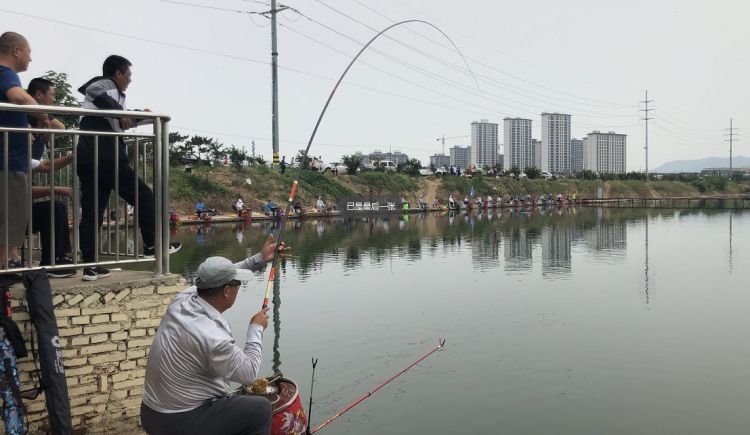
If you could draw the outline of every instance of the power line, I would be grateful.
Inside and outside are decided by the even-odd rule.
[[[508,52],[503,51],[483,40],[474,37],[461,31],[455,27],[447,26],[457,34],[489,48],[492,50],[505,56],[511,57],[536,68],[557,74],[561,73],[539,65],[538,65]],[[418,9],[411,5],[400,0],[394,0],[398,3],[426,17],[429,17],[427,13]],[[610,85],[606,85],[598,83],[594,83],[594,85],[632,92],[634,89],[627,89]],[[566,95],[572,96],[578,98],[584,98],[554,90],[532,82],[527,82],[533,85]],[[600,101],[601,102],[607,104],[619,105],[620,104]],[[524,79],[511,75],[513,77],[519,79],[517,80],[526,81]],[[593,84],[590,81],[581,81],[588,84]],[[629,105],[623,105],[623,107],[632,107]],[[590,100],[594,102],[598,100]],[[570,75],[570,77],[577,77]]]
[[[505,97],[485,92],[482,94],[475,91],[472,88],[394,57],[377,49],[371,49],[376,53],[412,70],[439,81],[448,86],[484,99],[493,103],[536,116],[540,112],[535,112],[488,97],[490,95],[501,99]],[[360,61],[360,63],[396,79],[425,90],[456,101],[482,108],[491,112],[496,111],[503,113],[505,111],[480,106],[436,90],[398,75],[392,72],[364,61]],[[278,24],[288,30],[301,36],[306,40],[312,41],[346,57],[350,59],[351,55],[320,40],[310,35],[284,24]],[[320,25],[341,36],[361,45],[359,41],[309,17],[303,14],[308,19]],[[533,106],[519,101],[504,99],[535,108],[541,111],[545,111],[545,107]],[[596,127],[598,125],[579,123],[579,125],[587,125]]]
[[[405,66],[447,84],[451,84],[455,87],[464,87],[466,86],[408,63],[387,54],[377,49],[372,49],[378,53]],[[302,13],[296,9],[290,8],[301,16],[305,16],[309,20],[341,36],[360,44],[360,42]],[[573,110],[573,112],[583,113],[593,117],[629,117],[629,115],[608,114],[596,112],[590,112],[583,110]],[[181,2],[170,0],[163,0],[161,1],[183,5],[197,7],[206,7],[223,11],[234,12],[247,12],[223,8],[216,8],[208,6]],[[530,105],[527,103],[506,98],[504,99],[542,111],[548,110],[544,107]],[[344,55],[348,56],[348,54],[342,52],[315,39],[308,35],[297,32],[298,33]],[[537,113],[520,108],[516,106],[512,106],[504,102],[494,101],[497,104],[503,104],[512,108],[536,115]],[[407,45],[409,47],[441,62],[445,63],[444,61],[415,48]],[[369,28],[373,29],[362,22],[356,21]],[[504,98],[498,95],[493,95],[498,98]],[[262,14],[258,12],[252,12],[252,14]],[[283,26],[293,31],[289,26]],[[544,101],[532,97],[531,98],[540,101]],[[447,65],[456,66],[449,63]],[[473,93],[473,89],[468,91]]]
[[[156,44],[196,52],[234,59],[254,63],[265,64],[269,64],[268,62],[231,54],[193,47],[131,35],[101,29],[62,21],[9,10],[0,8],[0,12],[4,12],[10,14],[71,27],[82,29],[99,33],[112,35],[134,40]]]
[[[594,107],[589,103],[583,103],[552,96],[500,82],[486,75],[479,75],[480,77],[495,84],[495,86],[522,96],[542,102],[547,103],[547,101],[530,96],[524,92],[540,95],[545,97],[576,104],[585,104]],[[466,73],[465,69],[435,56],[422,50],[398,40],[391,36],[386,35],[387,38],[426,57],[462,73]],[[370,30],[377,32],[379,30],[319,0],[314,0],[318,3],[344,17]],[[407,27],[406,30],[427,40],[443,48],[450,48],[442,44]],[[348,39],[353,39],[308,16],[309,15],[302,14],[310,20]],[[505,72],[485,63],[467,56],[467,58],[478,64],[485,66],[501,73],[506,74]],[[605,114],[597,112],[586,112],[596,115],[609,116],[614,117],[629,116],[631,115]],[[393,22],[394,20],[366,6],[359,2],[357,3]],[[634,109],[634,106],[616,105],[622,108],[627,108]],[[612,103],[605,106],[597,105],[596,107],[613,107]],[[579,108],[572,111],[583,112]]]
[[[534,82],[500,69],[476,59],[468,58],[476,63],[487,67],[499,73],[523,82],[543,89],[571,97],[605,105],[600,107],[609,107],[632,108],[634,106],[618,103],[614,103],[582,97],[557,90],[538,83]],[[354,0],[357,4],[386,19],[394,22],[393,19],[379,12],[357,0]],[[506,55],[509,54],[500,51],[493,47],[468,35],[462,33],[455,29],[454,30],[458,34],[480,43]],[[439,46],[445,47],[437,41],[436,41],[415,31],[409,30],[413,33]],[[424,15],[427,15],[415,8],[411,8]]]
[[[95,28],[43,17],[8,10],[0,8],[0,12],[16,15],[56,24],[125,38],[175,48],[237,60],[266,65],[270,65],[270,62],[250,58],[231,54],[198,48],[126,34]],[[418,102],[477,114],[487,115],[490,112],[478,112],[473,110],[417,98],[363,85],[347,82],[344,85],[358,88],[387,95],[393,96]],[[280,65],[279,69],[335,83],[336,79],[290,67]],[[467,103],[471,106],[476,106],[470,103]],[[494,112],[494,108],[488,111]]]
[[[389,76],[430,92],[459,102],[484,109],[491,113],[497,111],[496,109],[484,107],[468,101],[457,98],[434,89],[397,75],[384,69],[363,61],[358,62]],[[290,31],[299,35],[306,39],[317,43],[325,47],[346,57],[351,58],[349,54],[327,44],[309,35],[283,24],[278,24]],[[456,85],[453,85],[444,81],[445,84],[465,92],[465,90]],[[535,113],[526,110],[514,107],[515,109],[530,113]],[[396,58],[394,61],[399,62]]]
[[[173,0],[158,0],[165,3],[177,4],[178,5],[196,8],[216,10],[218,11],[231,12],[243,14],[259,14],[258,12],[232,9],[218,7],[207,5],[190,3]]]

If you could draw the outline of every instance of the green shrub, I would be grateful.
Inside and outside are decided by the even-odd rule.
[[[323,173],[302,170],[300,176],[300,190],[306,192],[307,197],[322,196],[328,198],[339,198],[353,193],[351,189],[339,183],[332,177]]]
[[[201,174],[189,174],[182,171],[171,171],[170,178],[171,199],[181,199],[196,200],[211,195],[229,195],[230,191],[226,186],[213,180],[207,173]]]
[[[417,189],[417,182],[412,178],[403,174],[389,172],[369,171],[358,174],[355,180],[358,183],[366,186],[374,191],[398,193],[412,191]]]

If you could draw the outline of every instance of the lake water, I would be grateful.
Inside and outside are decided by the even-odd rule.
[[[588,208],[584,209],[462,215],[433,214],[363,220],[337,219],[289,223],[287,240],[295,254],[281,266],[272,321],[265,333],[262,375],[270,375],[275,367],[298,382],[305,407],[310,389],[311,357],[319,358],[314,389],[313,427],[436,346],[439,336],[447,339],[446,347],[322,430],[320,434],[745,434],[750,432],[750,268],[750,212],[735,212]],[[267,234],[276,231],[269,222],[249,225],[180,228],[174,236],[186,246],[172,257],[172,271],[189,275],[206,256],[221,255],[237,260],[260,247]],[[225,313],[241,344],[249,317],[261,307],[266,276],[260,276],[240,293],[236,305]]]

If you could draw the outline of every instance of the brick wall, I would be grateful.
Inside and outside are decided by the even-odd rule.
[[[137,431],[147,355],[160,320],[174,294],[186,288],[186,284],[173,275],[166,278],[138,280],[69,287],[65,289],[53,289],[53,300],[63,355],[74,428],[86,428],[86,433],[102,433],[108,431],[117,433]],[[16,285],[12,290],[13,316],[30,347],[31,322],[26,307],[25,288]],[[43,433],[49,428],[44,396],[40,394],[35,401],[26,400],[30,433]],[[36,386],[36,379],[32,380],[31,373],[36,369],[30,353],[29,357],[17,361],[23,390]]]

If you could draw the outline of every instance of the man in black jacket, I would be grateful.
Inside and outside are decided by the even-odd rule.
[[[144,246],[144,256],[154,256],[155,241],[155,217],[153,192],[135,172],[127,160],[125,144],[121,137],[111,136],[98,136],[98,195],[95,194],[95,137],[81,135],[77,155],[77,173],[80,179],[82,216],[80,227],[80,245],[83,262],[94,262],[96,258],[96,241],[98,230],[95,225],[97,216],[101,219],[109,197],[117,181],[119,185],[119,194],[128,203],[135,204],[137,194],[139,203],[138,219]],[[78,90],[86,96],[81,108],[107,110],[127,110],[125,100],[125,91],[131,82],[131,63],[124,57],[111,55],[103,62],[103,76],[93,78]],[[129,118],[113,118],[98,116],[85,116],[81,119],[80,130],[118,132],[122,132],[135,126],[134,120]],[[84,268],[83,280],[95,280],[110,274],[108,269],[99,266]],[[167,248],[171,254],[181,248],[180,242],[173,242]],[[115,161],[118,162],[117,178],[115,176]],[[98,196],[98,208],[95,208],[95,201]],[[134,184],[137,178],[137,190]]]

